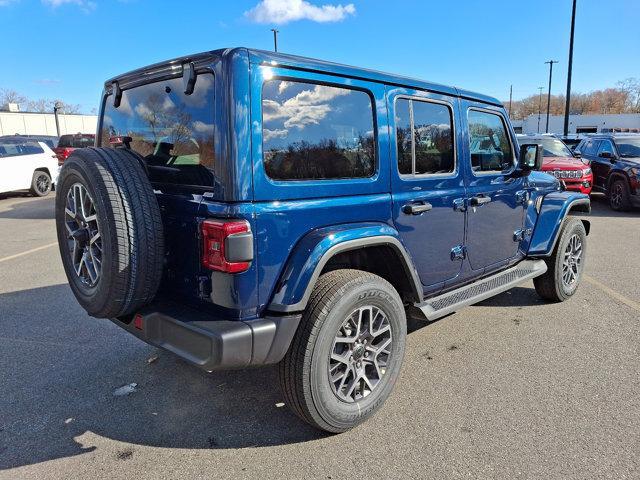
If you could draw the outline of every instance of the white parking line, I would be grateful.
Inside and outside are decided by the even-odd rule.
[[[0,263],[7,261],[27,255],[58,245],[58,241],[53,243],[42,246],[26,251],[17,254],[2,258],[0,258]]]
[[[612,289],[606,285],[600,282],[594,278],[588,275],[584,274],[584,279],[588,282],[604,291],[606,293],[628,306],[640,312],[640,303],[636,302],[632,300]]]

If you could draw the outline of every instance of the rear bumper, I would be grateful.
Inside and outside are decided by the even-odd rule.
[[[200,311],[177,304],[161,304],[145,308],[127,323],[119,319],[112,319],[112,321],[145,342],[172,352],[187,361],[207,371],[239,368],[277,363],[284,357],[299,323],[301,314],[268,317],[247,321],[218,319]]]

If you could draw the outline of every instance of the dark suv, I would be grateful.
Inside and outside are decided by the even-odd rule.
[[[459,89],[333,63],[241,48],[202,53],[139,69],[107,81],[102,98],[96,148],[75,149],[61,170],[56,202],[56,220],[62,261],[74,295],[91,316],[108,318],[142,340],[172,352],[207,371],[278,363],[285,403],[305,421],[326,431],[343,432],[372,415],[389,395],[398,377],[405,349],[408,315],[426,321],[435,320],[532,278],[541,297],[560,302],[575,294],[584,268],[589,223],[569,214],[590,211],[588,195],[562,190],[559,180],[539,172],[543,151],[537,144],[518,145],[504,109],[499,100]]]
[[[640,134],[633,134],[604,134],[592,135],[582,141],[576,148],[575,152],[590,163],[594,179],[593,190],[605,193],[608,199],[611,208],[618,211],[627,210],[631,207],[640,207]]]

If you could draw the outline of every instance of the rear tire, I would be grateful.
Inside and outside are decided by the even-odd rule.
[[[610,207],[615,211],[627,211],[630,207],[629,188],[626,180],[619,178],[614,178],[610,184],[607,194]]]
[[[33,176],[31,185],[30,192],[33,196],[42,197],[47,196],[51,192],[52,188],[52,182],[51,177],[46,171],[40,170],[35,170]]]
[[[330,272],[320,277],[313,291],[300,325],[287,354],[279,366],[281,387],[287,404],[300,418],[316,428],[335,433],[344,432],[371,417],[382,405],[391,393],[400,371],[406,343],[406,317],[402,301],[393,286],[380,277],[363,271],[343,269]]]
[[[553,302],[562,302],[573,296],[581,281],[587,252],[586,233],[583,223],[579,219],[573,218],[568,218],[562,227],[558,241],[551,256],[544,259],[547,265],[547,271],[541,276],[534,278],[534,285],[537,292],[541,297]]]
[[[164,247],[162,225],[158,203],[137,155],[129,150],[105,148],[84,148],[75,150],[66,160],[60,173],[56,198],[56,224],[60,251],[64,268],[72,290],[81,306],[93,317],[110,318],[131,314],[153,299],[159,286],[163,268]]]

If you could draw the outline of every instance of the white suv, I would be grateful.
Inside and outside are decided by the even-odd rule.
[[[0,193],[29,189],[34,196],[45,196],[49,194],[57,180],[59,169],[57,158],[55,154],[45,143],[16,137],[0,138]]]

